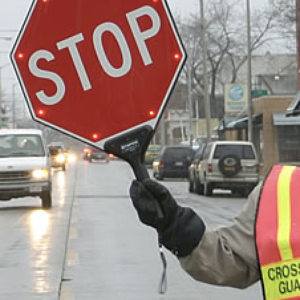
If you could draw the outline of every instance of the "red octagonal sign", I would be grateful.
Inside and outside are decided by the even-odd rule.
[[[185,61],[186,56],[173,22],[166,2],[162,0],[56,0],[35,0],[32,5],[12,52],[12,60],[31,112],[34,119],[89,143],[102,147],[107,140],[140,126],[148,125],[155,128]]]

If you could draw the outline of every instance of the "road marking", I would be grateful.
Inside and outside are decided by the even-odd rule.
[[[77,251],[71,249],[67,251],[67,255],[66,260],[68,266],[72,266],[80,264],[79,263],[79,256]]]
[[[78,232],[76,228],[75,227],[71,227],[70,230],[69,235],[69,239],[72,240],[78,239]]]
[[[76,214],[72,214],[71,225],[77,224],[78,222],[78,215]]]
[[[61,289],[60,296],[60,300],[72,300],[76,299],[74,297],[73,289],[72,287],[67,285],[64,283],[63,282]]]

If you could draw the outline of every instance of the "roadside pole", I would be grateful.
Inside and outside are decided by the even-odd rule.
[[[296,34],[297,52],[297,66],[298,70],[297,75],[297,88],[299,92],[300,90],[300,0],[296,0]]]
[[[247,59],[248,63],[248,71],[247,78],[248,84],[247,82],[248,88],[248,141],[253,142],[253,136],[252,107],[252,77],[251,56],[251,31],[250,10],[250,0],[247,0],[247,41],[248,51],[247,55],[248,55]]]
[[[2,126],[2,75],[1,77],[2,73],[1,75],[2,69],[3,69],[11,64],[8,64],[10,63],[6,64],[2,66],[0,66],[0,129]]]
[[[189,114],[189,140],[190,146],[192,146],[193,138],[193,121],[192,123],[193,115],[192,96],[191,78],[192,60],[191,53],[191,49],[189,49],[188,58],[187,62],[188,62],[187,66],[188,70],[187,78],[188,82],[188,96]]]
[[[204,5],[203,0],[200,0],[200,4],[201,24],[201,35],[203,51],[203,67],[204,87],[204,101],[205,105],[206,121],[206,125],[207,141],[210,142],[211,140],[211,117],[210,102],[208,92],[208,85],[207,64],[207,50],[206,33],[205,35],[206,30],[206,26],[204,14]]]

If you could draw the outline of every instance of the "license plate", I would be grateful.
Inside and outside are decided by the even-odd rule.
[[[225,167],[223,168],[227,171],[234,171],[234,168],[232,167]]]
[[[42,187],[37,186],[35,187],[30,187],[30,190],[29,188],[30,192],[42,192]]]
[[[175,166],[183,166],[183,162],[177,162],[176,161]]]

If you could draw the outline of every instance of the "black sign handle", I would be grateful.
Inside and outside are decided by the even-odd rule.
[[[144,157],[147,149],[154,134],[154,130],[149,126],[142,126],[142,127],[132,130],[126,133],[108,141],[104,145],[104,149],[107,153],[111,153],[124,160],[128,162],[131,166],[136,177],[138,181],[142,181],[145,179],[150,177],[147,169],[144,163]],[[163,218],[163,214],[160,206],[157,201],[155,203],[156,207],[159,218]]]
[[[147,149],[154,134],[154,130],[149,126],[144,126],[137,129],[131,131],[107,142],[104,145],[104,150],[109,153],[112,153],[118,157],[128,162],[131,166],[138,181],[142,181],[150,176],[144,163],[144,157]],[[163,265],[163,272],[160,285],[159,292],[163,294],[166,290],[166,271],[167,265],[165,256],[163,252],[163,247],[158,237],[160,253]],[[158,202],[156,200],[154,203],[156,210],[158,218],[163,219],[164,216],[161,208]]]

